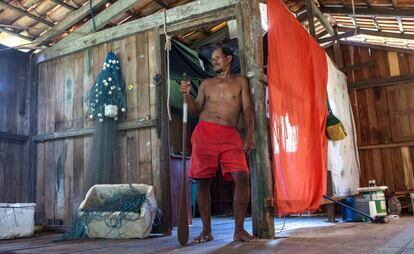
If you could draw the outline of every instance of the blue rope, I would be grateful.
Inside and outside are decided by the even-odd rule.
[[[95,20],[93,12],[92,4],[92,0],[89,0],[89,8],[90,6],[89,11],[92,18],[93,26],[95,32],[97,31],[96,27]]]

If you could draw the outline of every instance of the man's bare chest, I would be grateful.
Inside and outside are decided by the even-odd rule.
[[[206,99],[209,100],[216,101],[214,100],[236,101],[240,101],[241,99],[241,86],[238,84],[221,83],[223,84],[213,84],[206,88]]]

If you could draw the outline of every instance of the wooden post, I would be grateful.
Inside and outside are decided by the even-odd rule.
[[[273,239],[275,235],[273,212],[273,178],[271,170],[269,155],[268,132],[268,123],[266,118],[265,95],[265,86],[262,82],[263,78],[263,42],[263,34],[260,15],[259,4],[260,0],[241,0],[236,12],[237,19],[240,26],[239,39],[240,54],[243,73],[249,77],[250,88],[253,99],[255,112],[255,130],[256,148],[253,160],[255,161],[254,166],[251,171],[252,209],[254,226],[253,230],[254,234],[260,238],[269,239]]]
[[[339,40],[335,41],[333,46],[334,50],[334,60],[338,68],[340,68],[340,69],[344,67],[343,55],[339,41],[337,41]]]
[[[328,221],[329,222],[334,223],[335,221],[335,210],[334,203],[330,203],[326,205]],[[333,195],[332,176],[331,171],[328,171],[327,178],[327,189],[326,194],[328,197],[332,197]]]
[[[414,188],[414,183],[413,168],[410,153],[410,148],[407,146],[403,146],[405,147],[401,147],[400,152],[401,150],[401,156],[403,169],[404,177],[404,181],[406,189],[409,190]]]
[[[161,182],[163,186],[162,195],[162,201],[163,207],[159,207],[164,213],[161,228],[163,235],[172,235],[172,221],[170,181],[170,154],[169,131],[169,120],[167,112],[168,107],[167,100],[168,83],[167,76],[166,54],[164,49],[165,45],[165,37],[160,35],[158,26],[155,30],[155,36],[156,40],[155,44],[157,61],[159,61],[157,65],[162,78],[161,85],[161,109],[160,111],[162,115],[158,116],[161,120],[161,139],[160,156],[161,178]]]
[[[30,92],[30,96],[29,129],[30,138],[38,132],[38,123],[37,125],[38,118],[37,113],[38,115],[38,73],[39,69],[37,64],[35,64],[35,57],[32,53],[29,58],[29,67],[28,78],[29,82],[28,87]],[[29,186],[31,193],[27,197],[27,202],[35,202],[37,190],[36,191],[37,167],[37,145],[33,141],[29,139],[28,141],[29,161],[29,172],[30,186]]]
[[[316,39],[315,27],[314,22],[314,14],[312,6],[312,0],[305,0],[306,2],[307,16],[308,22],[309,32],[312,37]]]
[[[339,43],[339,40],[335,40],[333,45],[334,51],[334,61],[339,69],[344,67],[343,57],[341,47]],[[331,203],[326,205],[327,212],[328,222],[334,223],[335,221],[335,207],[333,203]],[[334,196],[333,195],[333,193],[332,172],[328,170],[327,179],[327,188],[326,195],[330,197]],[[338,34],[336,29],[334,34]]]

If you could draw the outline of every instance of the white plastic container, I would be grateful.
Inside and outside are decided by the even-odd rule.
[[[34,231],[34,225],[35,203],[0,203],[0,239],[10,239],[22,237],[28,237],[33,235]]]
[[[364,198],[365,198],[370,201],[369,202],[369,213],[371,217],[380,216],[386,216],[387,214],[387,209],[386,205],[384,191],[389,188],[386,186],[371,186],[373,187],[369,187],[357,188],[358,192],[363,194]]]

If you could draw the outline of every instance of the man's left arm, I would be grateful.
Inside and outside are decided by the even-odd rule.
[[[249,86],[248,81],[246,77],[242,77],[242,107],[245,120],[246,131],[246,135],[244,141],[244,145],[243,149],[247,152],[255,148],[254,129],[254,123],[253,106],[252,99]]]

